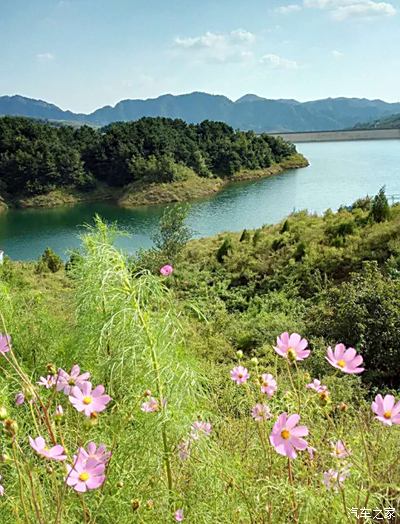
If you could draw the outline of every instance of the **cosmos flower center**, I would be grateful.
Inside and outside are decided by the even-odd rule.
[[[242,379],[244,377],[243,373],[238,373],[238,375],[237,375],[239,379]]]
[[[392,414],[391,415],[391,411],[386,411],[385,413],[384,411],[383,417],[386,419],[390,419]]]
[[[345,366],[345,361],[342,359],[337,361],[337,365],[341,368],[344,368]]]
[[[70,379],[69,377],[68,384],[68,385],[73,386],[75,385],[75,379],[71,377]]]
[[[287,351],[287,355],[290,361],[291,360],[296,360],[296,353],[294,349],[290,347],[289,347]]]
[[[281,431],[281,437],[286,440],[289,439],[290,435],[290,432],[286,429],[285,429]]]
[[[82,472],[79,476],[79,480],[84,482],[88,480],[89,478],[89,474],[86,472]]]
[[[91,404],[93,400],[92,397],[88,396],[84,396],[86,397],[83,397],[83,402],[86,406],[87,405]]]

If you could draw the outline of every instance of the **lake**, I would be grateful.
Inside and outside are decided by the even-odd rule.
[[[298,150],[308,158],[311,165],[307,168],[294,170],[262,180],[232,184],[216,195],[193,203],[189,221],[197,236],[208,236],[223,231],[239,231],[245,228],[253,228],[278,222],[294,210],[306,209],[320,213],[329,208],[336,209],[343,204],[348,205],[361,196],[376,194],[380,187],[385,185],[387,195],[400,195],[400,140],[395,140],[372,141],[307,143],[298,145]],[[131,253],[142,247],[150,247],[152,235],[165,206],[150,207],[128,210],[105,203],[91,203],[68,207],[49,209],[12,210],[0,215],[0,247],[10,258],[24,260],[37,259],[48,245],[65,259],[69,249],[79,246],[79,232],[84,224],[90,223],[94,214],[98,213],[108,221],[117,222],[120,228],[130,235],[117,241],[119,246]]]

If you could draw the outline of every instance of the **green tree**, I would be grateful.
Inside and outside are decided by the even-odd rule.
[[[382,187],[379,191],[377,195],[374,197],[370,214],[370,216],[374,222],[382,222],[388,220],[390,216],[390,207],[385,194],[385,187]]]

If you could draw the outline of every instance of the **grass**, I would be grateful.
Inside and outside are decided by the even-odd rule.
[[[0,500],[0,520],[1,524],[30,523],[107,524],[116,520],[121,524],[174,522],[174,512],[182,507],[187,523],[281,523],[340,524],[351,520],[351,508],[399,508],[398,426],[386,427],[373,418],[368,393],[359,378],[335,371],[324,359],[325,347],[314,344],[309,358],[293,367],[274,352],[275,338],[266,333],[258,360],[239,354],[228,344],[216,351],[224,336],[216,303],[213,317],[196,297],[182,296],[175,281],[135,270],[123,254],[112,246],[117,232],[99,222],[83,239],[83,256],[71,272],[37,275],[32,265],[8,263],[1,270],[0,309],[12,339],[13,352],[30,385],[24,385],[4,356],[0,354],[0,403],[8,412],[8,419],[18,422],[18,430],[10,434],[2,424],[0,473],[6,494]],[[64,489],[64,465],[44,460],[29,447],[28,436],[48,435],[41,406],[32,415],[30,403],[14,406],[14,395],[22,389],[31,390],[42,399],[58,442],[63,441],[70,457],[79,445],[104,442],[113,453],[103,488],[80,495],[70,488]],[[103,384],[114,400],[94,421],[75,411],[65,395],[38,387],[35,382],[55,366],[68,370],[76,363],[91,373],[93,384]],[[301,423],[309,427],[308,443],[317,450],[314,460],[304,451],[289,464],[267,441],[276,417],[282,412],[301,413]],[[212,434],[191,442],[190,457],[182,462],[178,455],[179,444],[189,436],[191,424],[197,420],[212,422]],[[341,470],[349,466],[350,475],[339,489],[326,490],[322,475],[331,468]],[[270,400],[260,393],[259,376],[269,372],[277,378],[278,390]],[[273,418],[258,424],[249,415],[255,402],[267,402]],[[240,363],[248,368],[251,380],[239,387],[230,380],[230,369]],[[143,413],[140,408],[147,388],[163,407],[156,413]],[[343,440],[352,453],[348,459],[331,457],[331,441]],[[305,387],[314,378],[320,378],[331,393],[327,400]],[[61,403],[66,414],[61,422],[55,423],[54,409]],[[295,308],[296,300],[285,306]]]

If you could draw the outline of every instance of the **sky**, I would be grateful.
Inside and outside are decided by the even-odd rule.
[[[400,101],[400,0],[202,0],[0,0],[0,96],[18,94],[51,102],[64,109],[87,113],[105,105],[114,105],[124,98],[153,98],[166,93],[179,94],[198,91],[224,95],[234,100],[250,92],[266,98],[294,98],[301,101],[340,96]]]

